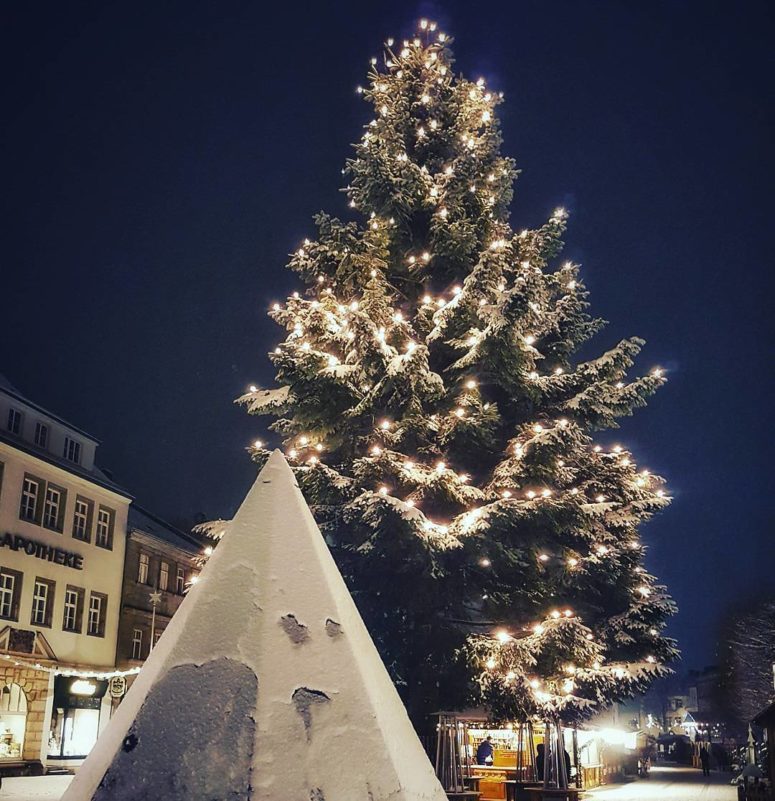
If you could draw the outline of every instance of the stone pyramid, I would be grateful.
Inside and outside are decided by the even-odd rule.
[[[352,599],[282,454],[275,450],[245,498],[228,531],[158,643],[125,698],[61,800],[65,801],[446,801],[446,797]]]

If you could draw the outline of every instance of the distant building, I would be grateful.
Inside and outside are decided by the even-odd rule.
[[[68,765],[86,756],[109,717],[110,701],[106,694],[108,681],[95,678],[94,673],[111,670],[115,664],[126,539],[126,525],[131,496],[95,465],[97,439],[23,396],[13,385],[0,375],[0,774],[40,772],[42,765]]]
[[[184,598],[186,588],[199,574],[197,559],[202,553],[203,545],[198,539],[177,529],[133,504],[129,510],[126,556],[125,560],[117,656],[118,668],[138,666],[145,660]]]

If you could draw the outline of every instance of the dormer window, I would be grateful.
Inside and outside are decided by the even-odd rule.
[[[47,425],[39,421],[35,425],[34,441],[35,445],[43,449],[47,448],[49,436],[49,430]]]
[[[80,464],[81,452],[81,444],[69,437],[66,437],[64,447],[64,457],[73,463]]]
[[[23,417],[22,412],[14,408],[10,408],[8,413],[7,428],[9,432],[16,435],[20,435],[22,430],[22,423]]]

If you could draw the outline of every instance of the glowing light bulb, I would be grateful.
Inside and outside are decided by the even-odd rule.
[[[605,546],[600,545],[597,549],[597,553],[599,556],[603,556],[607,554],[609,550],[606,546]]]
[[[387,495],[388,491],[388,488],[385,486],[381,486],[379,489],[379,494],[383,495]]]
[[[491,670],[495,668],[496,664],[495,660],[491,658],[489,658],[485,663],[487,668]]]
[[[526,497],[529,499],[533,499],[536,497],[536,493],[532,490],[528,490],[526,493]]]
[[[533,430],[535,434],[541,433],[544,429],[542,425],[537,423],[533,426]]]
[[[606,501],[606,497],[604,495],[600,494],[598,495],[597,495],[595,499],[597,503],[603,503]]]
[[[382,454],[382,450],[379,446],[374,446],[371,450],[371,454],[374,456],[378,456]]]
[[[639,587],[638,586],[637,590],[641,595],[641,596],[645,598],[650,596],[651,592],[650,588],[645,585],[643,585]]]
[[[554,619],[558,619],[562,616],[558,609],[557,611],[556,609],[551,611],[550,616]]]
[[[308,459],[308,463],[312,465],[313,465],[317,464],[319,460],[318,459],[317,457],[313,455]]]
[[[549,560],[550,556],[544,553],[543,553],[538,556],[539,561],[545,562]]]
[[[578,564],[578,559],[574,558],[569,558],[567,561],[568,566],[572,568],[577,566]]]
[[[542,497],[546,498],[550,497],[552,493],[550,489],[546,488],[547,489],[543,489],[541,493]]]
[[[508,632],[504,630],[499,630],[501,631],[496,632],[496,637],[501,644],[508,642],[511,638],[511,636]]]
[[[204,548],[204,553],[207,557],[208,556],[212,555],[213,551],[213,547],[212,546],[208,546]]]
[[[255,448],[259,449],[263,447],[263,441],[259,439],[256,439],[253,444]]]
[[[437,472],[442,472],[446,469],[446,465],[443,461],[439,461],[436,465],[436,468],[435,468]]]
[[[652,636],[656,636],[658,634],[658,630],[655,628],[651,628],[650,627],[649,632]]]
[[[389,420],[382,420],[380,424],[380,428],[383,430],[389,430],[391,426],[391,424]]]
[[[535,336],[531,334],[529,334],[524,337],[525,344],[532,345],[535,341]]]
[[[480,566],[485,567],[491,567],[491,560],[486,557],[479,560],[479,562]]]
[[[597,445],[593,447],[593,451],[596,453],[600,453],[602,451],[602,447],[599,445]]]
[[[531,688],[536,689],[540,687],[540,682],[539,680],[534,678],[530,680],[529,684]]]
[[[296,449],[291,449],[289,452],[289,457],[293,459],[297,458],[298,453]]]
[[[406,505],[410,507],[414,507],[415,505],[415,501],[412,499],[410,498],[405,501]]]
[[[512,497],[512,492],[509,490],[504,490],[501,494],[503,498],[507,499],[511,497]]]

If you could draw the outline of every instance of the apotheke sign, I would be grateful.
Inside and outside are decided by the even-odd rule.
[[[61,549],[20,535],[16,535],[6,532],[0,539],[0,548],[7,547],[14,551],[22,551],[27,555],[68,567],[78,570],[83,570],[83,555]]]

